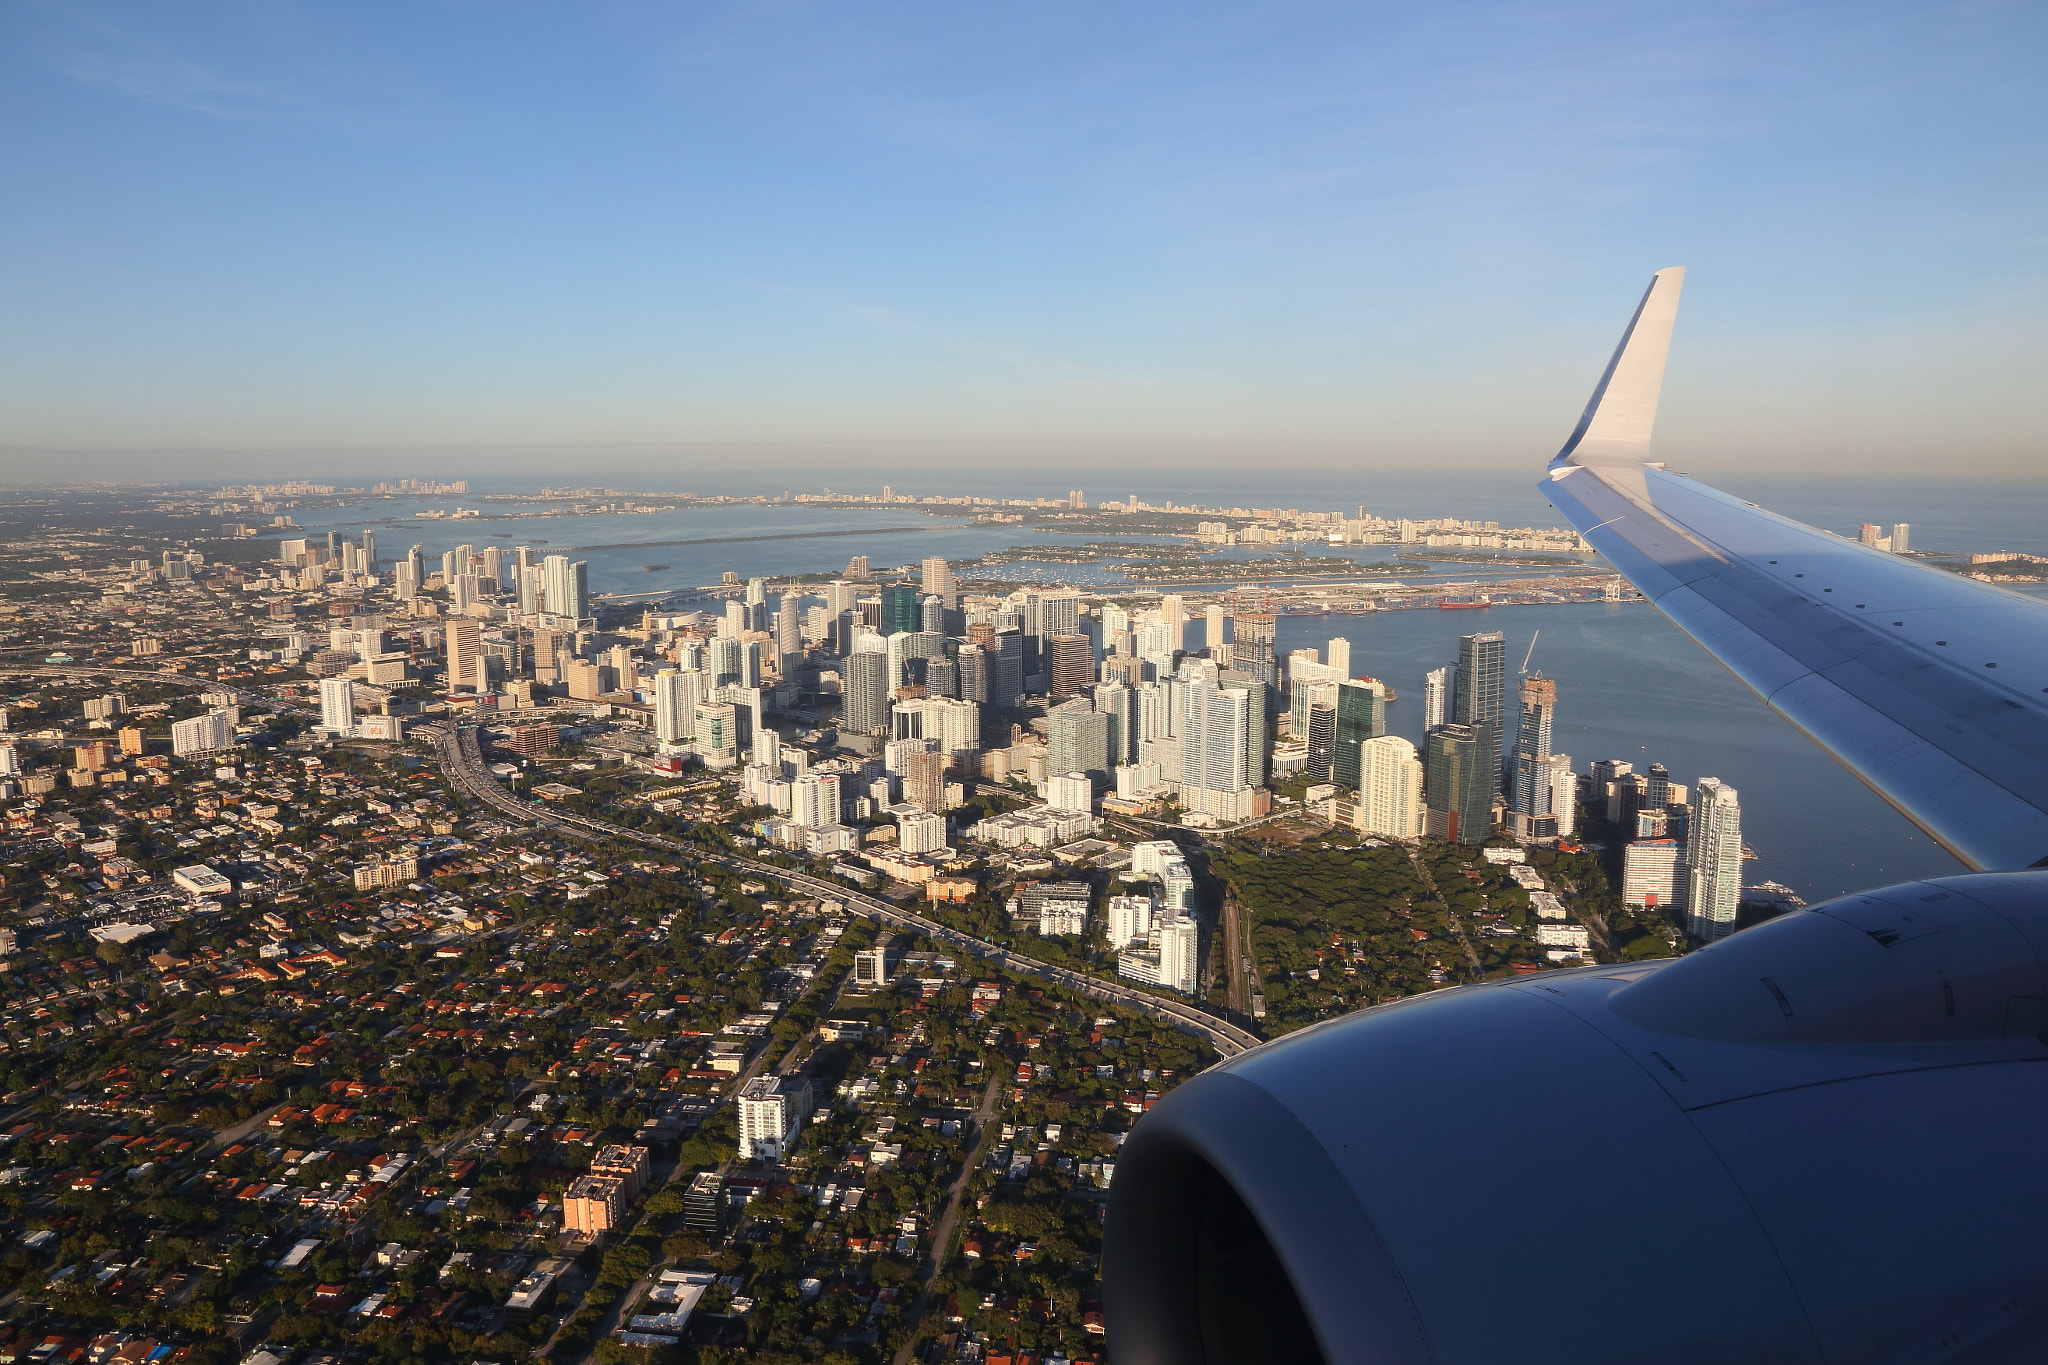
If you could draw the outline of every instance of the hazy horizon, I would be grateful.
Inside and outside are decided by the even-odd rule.
[[[2048,14],[2030,4],[1822,4],[1660,11],[1621,5],[1400,7],[1302,3],[967,11],[923,2],[856,11],[806,3],[753,7],[61,3],[31,0],[0,13],[0,60],[11,116],[0,158],[16,194],[0,230],[0,477],[225,478],[334,476],[334,463],[455,478],[464,459],[573,480],[577,464],[670,472],[764,459],[796,472],[857,460],[894,470],[1011,463],[1207,472],[1276,461],[1303,472],[1533,467],[1562,442],[1652,270],[1690,267],[1659,425],[1659,455],[1708,479],[1781,470],[2031,476],[2044,430],[2043,83]]]

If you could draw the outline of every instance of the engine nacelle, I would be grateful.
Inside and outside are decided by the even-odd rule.
[[[1315,1026],[1216,1066],[1165,1097],[1127,1139],[1112,1183],[1103,1264],[1106,1321],[1115,1365],[1230,1365],[1374,1362],[1928,1362],[2048,1359],[2048,871],[1965,875],[1849,896],[1760,925],[1679,960],[1552,972],[1427,994]]]

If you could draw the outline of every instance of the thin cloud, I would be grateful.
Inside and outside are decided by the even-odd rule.
[[[48,66],[81,85],[124,98],[222,121],[249,124],[298,124],[347,131],[392,129],[411,122],[404,99],[391,89],[387,74],[358,62],[330,35],[312,30],[303,11],[266,11],[266,23],[241,29],[244,41],[254,34],[258,48],[238,60],[217,51],[193,56],[194,35],[184,31],[167,34],[69,11],[45,11],[50,22],[42,36],[40,57]],[[261,69],[260,78],[242,73]]]

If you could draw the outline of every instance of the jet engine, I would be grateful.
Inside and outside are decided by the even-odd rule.
[[[2048,1359],[2048,871],[1964,874],[1852,895],[1772,920],[1676,960],[1554,971],[1429,993],[1317,1025],[1218,1065],[1172,1092],[1138,1123],[1122,1150],[1110,1192],[1102,1280],[1115,1365],[1570,1362],[1979,1362]]]

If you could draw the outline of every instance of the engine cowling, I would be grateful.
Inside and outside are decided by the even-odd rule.
[[[1958,876],[1850,896],[1770,921],[1679,960],[1554,972],[1431,993],[1315,1026],[1221,1064],[1175,1090],[1140,1121],[1124,1145],[1111,1190],[1102,1270],[1111,1353],[1118,1365],[1252,1365],[1307,1362],[1978,1361],[2043,1358],[2048,1335],[2048,871]]]

